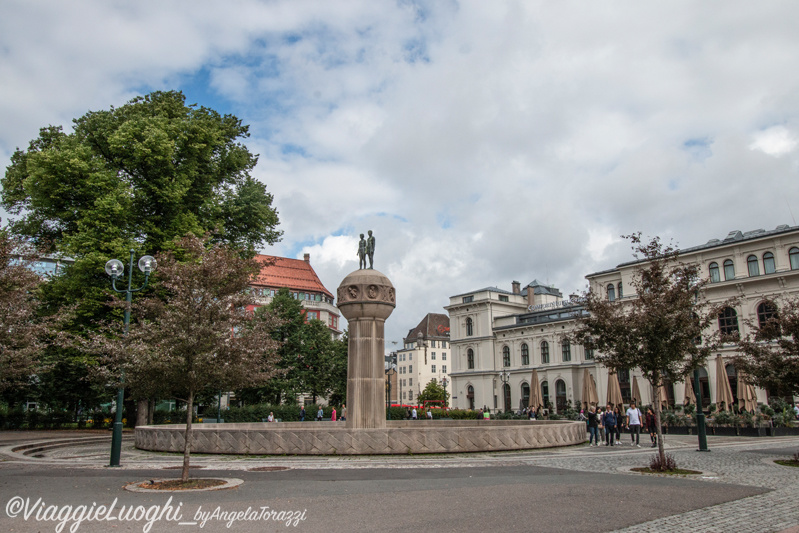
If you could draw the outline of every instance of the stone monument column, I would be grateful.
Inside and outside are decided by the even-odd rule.
[[[385,382],[384,329],[385,321],[394,310],[396,297],[393,285],[385,275],[373,269],[362,269],[349,274],[342,282],[338,289],[338,306],[349,325],[347,400],[347,416],[346,425],[350,428],[385,428]]]

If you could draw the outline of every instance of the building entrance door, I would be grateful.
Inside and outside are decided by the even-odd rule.
[[[562,380],[556,380],[556,408],[558,413],[562,413],[565,411],[567,399],[565,382]]]

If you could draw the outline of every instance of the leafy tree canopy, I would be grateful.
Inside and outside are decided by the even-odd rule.
[[[432,379],[425,387],[418,396],[417,399],[418,404],[422,405],[426,401],[439,401],[443,402],[443,406],[448,406],[450,395],[441,384],[440,384],[434,379]]]
[[[735,358],[735,367],[746,375],[745,379],[752,384],[768,389],[773,395],[786,396],[799,394],[799,299],[787,299],[781,303],[766,302],[768,313],[764,314],[765,319],[762,324],[748,321],[749,329],[754,332],[739,340],[741,354]]]

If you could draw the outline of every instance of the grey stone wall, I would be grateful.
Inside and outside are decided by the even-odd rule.
[[[233,454],[346,455],[448,453],[519,450],[575,445],[586,442],[586,425],[582,422],[544,421],[389,421],[386,428],[347,429],[344,423],[324,422],[241,424],[205,424],[193,427],[192,451],[198,453],[221,454]],[[180,452],[183,448],[183,425],[161,425],[137,427],[135,431],[136,448],[154,451]]]

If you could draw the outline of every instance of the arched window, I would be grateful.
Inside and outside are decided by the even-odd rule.
[[[469,336],[473,336],[473,322],[471,318],[466,318],[466,335]]]
[[[568,340],[564,340],[562,343],[562,361],[567,362],[571,360],[570,342]]]
[[[754,255],[749,255],[747,261],[748,273],[750,277],[760,275],[758,258]]]
[[[770,320],[775,320],[777,317],[777,308],[773,303],[769,302],[763,302],[757,306],[756,312],[759,326],[762,329],[768,325]]]
[[[474,353],[472,349],[471,348],[467,350],[467,368],[469,369],[473,369],[475,368],[474,359]]]
[[[522,365],[529,365],[529,349],[527,344],[523,343],[521,346],[521,353]]]
[[[555,384],[556,386],[556,408],[558,413],[562,413],[565,411],[567,403],[567,394],[565,382],[562,380],[558,379]]]
[[[725,307],[719,314],[719,329],[722,335],[737,335],[739,331],[738,320],[736,311],[730,307]]]
[[[725,280],[731,280],[735,279],[735,271],[733,261],[728,259],[723,262]]]
[[[612,283],[607,285],[607,297],[608,301],[615,301],[615,288],[613,284]]]
[[[510,350],[508,346],[504,346],[502,350],[503,356],[503,366],[505,367],[509,367],[510,365]]]
[[[542,393],[543,407],[547,409],[550,402],[548,383],[547,381],[543,381],[541,384],[541,391]]]
[[[789,250],[789,256],[790,266],[791,270],[795,270],[799,269],[799,248],[794,247]]]
[[[711,283],[720,282],[720,275],[718,263],[712,261],[709,265],[709,269],[710,279]]]
[[[469,409],[473,410],[475,406],[474,399],[474,390],[473,386],[469,385],[467,388],[467,398],[469,406]]]
[[[529,406],[530,394],[530,385],[527,383],[521,383],[521,403],[523,407]]]
[[[621,299],[623,298],[623,293],[622,284],[620,281],[617,286],[618,292],[618,298]]]
[[[773,253],[769,252],[765,252],[763,256],[764,274],[773,274],[776,270],[775,265],[775,261]]]
[[[549,346],[547,341],[542,341],[541,344],[541,358],[542,364],[546,364],[549,363]]]

